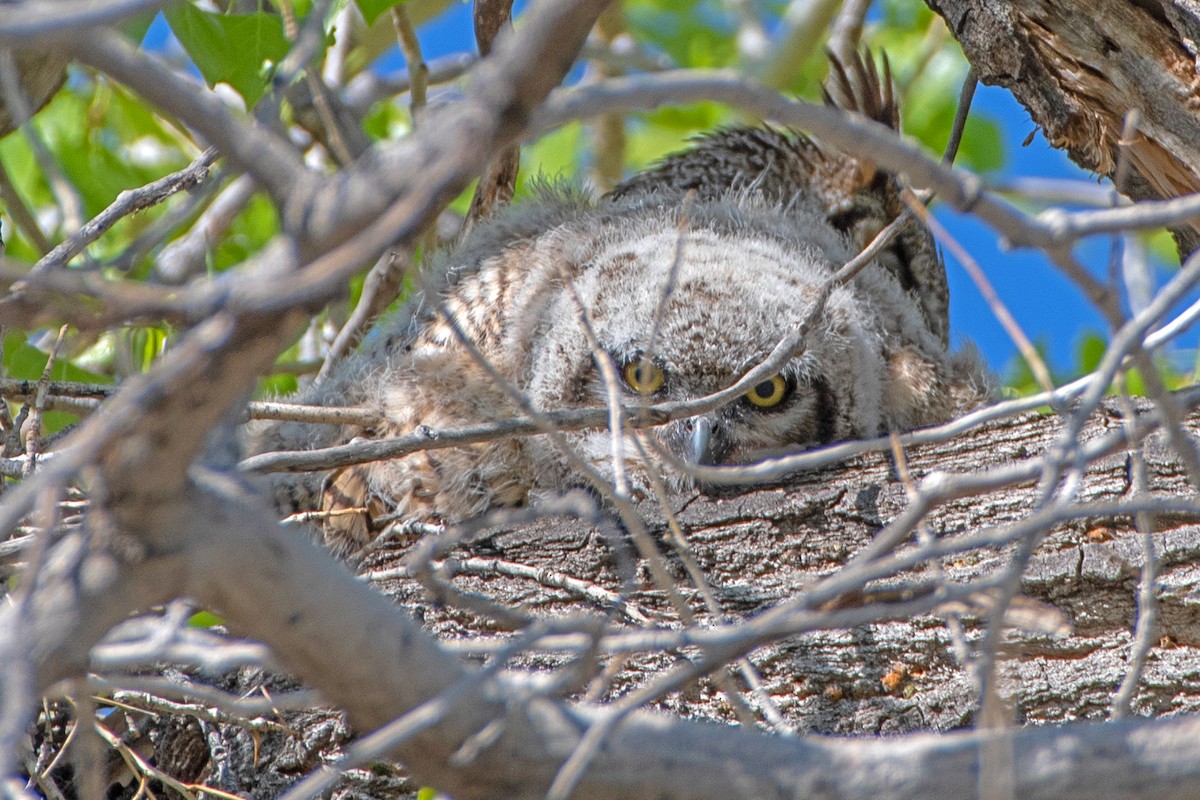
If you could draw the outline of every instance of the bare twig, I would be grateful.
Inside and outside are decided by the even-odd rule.
[[[943,161],[948,164],[954,162],[960,147],[975,90],[978,82],[972,67],[967,73],[962,86],[954,120],[947,141],[943,156]]]
[[[64,325],[59,331],[55,342],[47,356],[47,360],[38,384],[28,421],[25,448],[28,459],[25,464],[23,477],[27,478],[34,472],[41,445],[42,425],[42,416],[46,404],[47,390],[58,353],[63,343],[68,328]]]
[[[1126,672],[1112,700],[1111,716],[1116,719],[1128,716],[1132,710],[1132,701],[1139,685],[1156,632],[1158,620],[1158,602],[1155,585],[1159,567],[1153,535],[1155,530],[1154,514],[1148,512],[1135,514],[1135,523],[1141,544],[1143,563],[1138,585],[1137,612]],[[1135,500],[1149,496],[1149,484],[1145,458],[1139,447],[1130,450],[1131,468],[1131,492]],[[1136,414],[1125,397],[1126,422],[1133,419]]]
[[[317,424],[354,425],[368,426],[379,421],[378,412],[367,408],[311,405],[270,401],[255,401],[248,404],[249,418],[256,419],[290,420]],[[52,404],[55,399],[81,402],[85,405],[63,404],[67,408],[95,409],[100,401],[117,393],[119,386],[115,384],[95,384],[52,381],[44,384],[47,403]],[[0,397],[31,399],[36,397],[42,383],[24,380],[0,378]]]
[[[390,11],[398,42],[406,62],[410,99],[410,111],[413,127],[416,128],[426,102],[426,95],[430,70],[424,59],[418,38],[403,4],[392,6]]]
[[[460,236],[464,236],[477,224],[511,201],[514,191],[520,163],[520,150],[518,145],[512,144],[494,154],[481,175],[463,226]],[[511,14],[512,0],[476,0],[474,8],[474,25],[476,38],[481,55],[486,57],[491,51],[495,41],[505,27],[511,25]]]
[[[163,111],[176,116],[193,126],[224,156],[254,177],[284,209],[289,197],[295,197],[300,184],[311,177],[295,149],[286,139],[236,115],[214,95],[196,91],[194,83],[168,67],[158,59],[136,50],[118,33],[97,29],[70,40],[70,51],[74,56],[124,82]]]
[[[981,178],[940,163],[899,138],[890,128],[832,108],[790,100],[728,71],[679,70],[614,79],[553,93],[531,121],[531,134],[557,127],[568,120],[621,110],[654,109],[667,102],[680,104],[700,100],[718,101],[756,113],[764,119],[810,131],[819,138],[838,142],[839,149],[899,174],[905,174],[916,189],[931,189],[957,210],[970,211],[999,232],[1010,246],[1039,248],[1051,251],[1085,236],[1121,230],[1140,230],[1164,227],[1200,217],[1200,195],[1168,201],[1145,201],[1119,209],[1073,212],[1051,210],[1030,218],[985,190]]]
[[[844,63],[849,63],[858,49],[867,12],[870,6],[869,0],[845,0],[831,24],[827,47],[833,53]]]
[[[109,0],[105,2],[88,2],[81,0],[67,3],[42,0],[20,3],[18,8],[0,18],[0,46],[11,48],[26,45],[33,39],[45,42],[78,31],[87,31],[163,5],[162,0]]]
[[[148,778],[156,780],[180,794],[188,800],[194,800],[201,794],[214,796],[223,800],[243,800],[238,796],[202,783],[188,783],[180,781],[153,766],[134,750],[124,743],[98,720],[93,725],[107,744],[118,752],[135,775],[141,776],[143,781]]]
[[[72,258],[124,217],[158,204],[177,192],[191,189],[207,179],[209,168],[217,158],[217,152],[211,147],[185,168],[138,188],[121,192],[110,206],[88,222],[69,238],[49,252],[34,265],[33,272],[65,267]]]
[[[265,720],[260,724],[252,718],[276,714],[281,711],[295,711],[311,709],[320,705],[319,695],[315,691],[302,689],[266,696],[240,696],[197,682],[182,682],[169,678],[154,676],[109,676],[89,675],[89,689],[97,694],[130,705],[144,704],[153,710],[164,708],[187,708],[190,715],[211,720],[236,719],[251,726],[278,724]]]
[[[366,112],[370,106],[381,100],[411,91],[415,85],[414,78],[407,70],[391,76],[381,76],[372,71],[365,71],[351,79],[344,90],[344,100],[348,107],[361,114]],[[479,59],[472,53],[456,53],[429,60],[426,64],[425,87],[435,86],[456,80],[466,73]]]
[[[47,253],[52,247],[24,200],[17,191],[7,171],[0,162],[0,197],[20,232],[27,238],[35,251],[39,253]]]
[[[550,588],[563,589],[587,599],[605,608],[616,608],[632,622],[644,625],[652,623],[645,613],[618,595],[593,583],[559,572],[495,558],[482,558],[476,557],[455,560],[454,567],[456,573],[481,575],[496,574],[531,580]]]

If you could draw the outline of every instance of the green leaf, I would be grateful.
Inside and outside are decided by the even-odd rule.
[[[224,624],[224,618],[211,612],[202,610],[195,613],[188,619],[188,626],[195,628],[209,628]]]
[[[1179,261],[1178,247],[1172,234],[1165,229],[1140,234],[1153,257],[1167,265],[1177,266]]]
[[[721,4],[707,0],[687,4],[686,8],[675,0],[628,4],[624,9],[631,32],[637,41],[649,44],[652,49],[663,51],[681,66],[692,67],[728,67],[738,55],[733,35],[735,30],[730,17]]]
[[[1099,365],[1107,348],[1107,342],[1098,334],[1094,332],[1089,332],[1081,340],[1077,348],[1077,373],[1082,374],[1090,373],[1095,370]]]
[[[27,343],[24,333],[13,332],[4,337],[3,344],[3,369],[7,376],[24,380],[36,380],[40,378],[48,357],[47,353]],[[89,371],[76,366],[66,359],[58,357],[51,371],[51,380],[96,383],[112,383],[111,377]]]
[[[977,172],[997,170],[1005,165],[1005,152],[1002,133],[999,124],[993,119],[972,114],[967,120],[960,149],[955,163]]]
[[[250,14],[218,14],[202,11],[187,2],[170,6],[164,13],[174,33],[210,87],[223,82],[233,87],[244,99],[248,108],[253,107],[263,94],[267,83],[264,69],[279,62],[288,51],[290,45],[284,34],[282,21],[279,16],[265,12]]]
[[[403,105],[393,102],[381,102],[375,104],[363,119],[363,130],[372,138],[378,140],[396,140],[411,132],[411,124],[408,112]]]
[[[127,332],[129,351],[132,358],[132,362],[144,372],[150,368],[166,348],[168,337],[168,332],[160,327],[136,327]]]
[[[1136,368],[1131,368],[1126,374],[1125,385],[1122,391],[1126,392],[1132,396],[1146,396],[1147,394],[1144,379],[1140,371]]]
[[[354,0],[363,16],[368,26],[373,25],[377,18],[391,8],[405,0]]]
[[[83,81],[70,86],[34,120],[35,128],[83,201],[86,214],[90,218],[112,202],[124,190],[143,185],[183,166],[189,158],[179,132],[170,128],[139,99],[114,84]],[[34,209],[54,204],[54,199],[37,167],[37,160],[27,155],[21,137],[13,136],[0,143],[0,155],[19,191]],[[130,237],[166,210],[165,204],[125,218],[88,250],[98,259],[124,248]]]
[[[274,206],[268,199],[261,195],[255,195],[247,204],[245,209],[238,215],[228,232],[212,253],[211,266],[214,271],[221,272],[243,263],[254,253],[261,249],[279,229],[278,215]]]
[[[141,43],[159,11],[153,9],[125,19],[117,26],[122,33],[135,44]]]
[[[268,399],[273,399],[281,397],[286,397],[298,391],[299,383],[296,375],[288,373],[277,373],[260,379],[255,394],[255,398]]]
[[[19,332],[13,332],[4,337],[2,351],[3,374],[13,378],[32,381],[40,379],[48,357],[46,353],[28,343],[25,335]],[[50,378],[55,381],[71,381],[91,383],[111,383],[111,378],[79,368],[66,359],[60,356],[52,366]],[[78,420],[76,416],[67,412],[48,411],[43,414],[42,427],[45,434],[53,433]]]
[[[545,136],[526,148],[522,154],[522,163],[528,166],[519,171],[517,189],[518,193],[525,193],[529,179],[552,180],[565,175],[575,175],[578,171],[578,161],[583,132],[580,123],[571,123]]]

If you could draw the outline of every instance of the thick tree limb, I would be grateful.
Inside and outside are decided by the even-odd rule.
[[[1066,151],[1081,167],[1114,178],[1122,150],[1133,172],[1123,190],[1135,199],[1168,199],[1200,191],[1200,111],[1195,103],[1200,15],[1194,4],[1169,1],[1059,2],[1052,0],[926,0],[946,20],[982,82],[1007,87],[1026,108],[1051,144]],[[1182,258],[1193,252],[1200,240],[1195,224],[1179,233]],[[1136,137],[1122,148],[1121,137],[1129,111],[1140,113]]]
[[[572,780],[576,797],[969,797],[982,788],[1022,797],[1111,797],[1192,797],[1200,793],[1196,718],[847,741],[811,736],[789,738],[655,714],[640,703],[727,723],[732,703],[773,703],[775,716],[802,733],[869,733],[958,728],[973,723],[980,700],[972,674],[983,617],[1006,621],[1009,630],[994,651],[1013,723],[1102,719],[1124,680],[1120,709],[1155,716],[1200,710],[1200,624],[1192,606],[1200,587],[1200,512],[1180,461],[1146,420],[1130,421],[1106,405],[1073,437],[1055,416],[1000,420],[958,438],[925,441],[905,453],[902,486],[890,457],[872,450],[832,469],[795,476],[787,486],[726,495],[693,495],[641,506],[678,586],[648,581],[625,551],[623,535],[588,523],[509,518],[428,537],[415,548],[388,542],[366,556],[362,570],[388,597],[371,590],[290,530],[280,529],[242,477],[196,465],[201,452],[230,471],[231,410],[301,324],[304,311],[342,292],[346,276],[397,239],[410,239],[500,146],[533,127],[574,115],[686,97],[723,98],[779,121],[806,123],[819,134],[845,134],[849,152],[870,152],[1026,243],[1051,246],[1080,232],[1030,220],[984,193],[975,177],[949,170],[882,130],[824,109],[789,102],[725,75],[637,78],[561,95],[534,119],[534,109],[569,66],[602,2],[543,4],[525,27],[482,63],[467,99],[405,143],[374,149],[342,174],[327,178],[308,172],[284,140],[209,104],[188,102],[185,83],[154,85],[162,71],[109,36],[75,43],[88,59],[192,124],[273,194],[293,235],[235,276],[178,299],[161,292],[154,299],[196,323],[146,376],[126,383],[39,474],[6,496],[0,515],[4,528],[81,476],[93,491],[85,528],[20,545],[33,565],[14,603],[0,614],[0,772],[7,776],[36,691],[83,672],[90,649],[127,613],[185,594],[225,614],[231,629],[268,643],[279,662],[343,709],[361,731],[402,719],[404,736],[394,749],[417,778],[459,797],[542,797],[568,759],[583,768]],[[538,619],[511,666],[538,670],[486,679],[451,653],[511,658],[514,640],[496,634],[499,623]],[[1136,603],[1156,590],[1160,638],[1145,660],[1129,646]],[[1031,550],[1018,599],[997,610],[1018,547]],[[731,679],[712,674],[745,655],[747,696],[711,691]],[[1143,449],[1148,490],[1134,492],[1122,444]],[[1145,548],[1130,519],[1155,517],[1154,548]],[[295,777],[298,763],[266,758],[254,768]],[[1111,216],[1085,220],[1095,230],[1116,224]],[[393,601],[421,611],[425,630]],[[1157,573],[1155,585],[1138,589],[1138,577]],[[1123,224],[1147,220],[1122,208]],[[1112,370],[1130,348],[1113,348]],[[306,746],[313,727],[296,724]],[[668,602],[672,591],[695,609]]]
[[[1011,784],[1014,797],[1188,797],[1200,790],[1195,718],[883,740],[788,739],[637,712],[614,731],[581,778],[574,797],[668,796],[686,798],[805,795],[832,798],[970,796],[981,779]],[[468,673],[383,597],[365,587],[292,532],[277,528],[255,497],[233,479],[197,472],[183,522],[162,543],[190,567],[181,589],[234,619],[240,632],[268,642],[281,661],[347,711],[362,730],[384,723],[463,681]],[[843,469],[802,476],[789,488],[687,502],[680,518],[693,549],[730,613],[747,615],[812,583],[904,505],[903,493],[883,459],[864,456]],[[953,674],[945,633],[929,618],[908,621],[908,613],[895,622],[864,628],[850,638],[833,631],[781,642],[754,656],[769,686],[802,678],[807,686],[787,712],[820,729],[860,731],[873,724],[888,730],[959,724],[974,705],[969,680]],[[1069,612],[1077,632],[1067,640],[1025,635],[1010,653],[1014,703],[1027,720],[1093,715],[1114,686],[1104,686],[1109,666],[1121,670],[1120,642],[1133,603],[1131,534],[1118,523],[1104,538],[1087,538],[1068,522],[1058,528],[1026,580],[1026,591]],[[398,753],[422,780],[460,797],[541,797],[557,766],[603,709],[539,696],[501,703],[524,683],[511,678],[469,689],[447,714],[407,741]],[[1195,580],[1190,565],[1200,550],[1200,527],[1179,516],[1160,533],[1163,632],[1173,642],[1147,674],[1137,706],[1166,710],[1183,695],[1200,695],[1185,671],[1200,635],[1186,604]],[[909,452],[909,465],[916,478],[957,464],[983,468],[1035,453],[1058,432],[1055,419],[1029,415],[1018,425],[995,425],[975,436]],[[488,545],[521,562],[552,564],[600,583],[614,578],[600,544],[583,527],[559,524],[503,532]],[[1015,487],[1006,494],[946,503],[929,521],[949,541],[986,521],[1019,520],[1035,500],[1031,489]],[[465,587],[566,610],[556,590],[535,601],[527,579],[473,574],[455,580]],[[1082,494],[1090,504],[1124,495],[1124,460],[1118,456],[1096,465]],[[55,664],[61,652],[82,653],[80,641],[102,633],[107,623],[74,604],[74,637],[51,639],[43,663]],[[1169,455],[1151,446],[1147,451],[1156,495],[1172,498],[1183,480]],[[1002,549],[950,567],[951,581],[969,580],[1003,561]],[[872,670],[895,670],[889,659],[906,663],[908,693],[870,687]],[[986,747],[1009,749],[1012,769],[980,773]],[[466,760],[451,757],[484,728],[496,733]],[[427,608],[426,625],[461,627],[461,616]],[[680,700],[694,714],[722,716],[719,707]],[[1119,422],[1102,415],[1088,439]],[[631,600],[661,611],[661,602],[635,593]],[[820,691],[821,685],[847,686],[840,696]],[[390,590],[405,598],[414,590],[393,582]],[[43,671],[39,685],[57,676]]]
[[[73,2],[25,2],[18,9],[7,10],[0,14],[0,45],[7,47],[20,47],[29,45],[32,39],[50,41],[82,31],[92,32],[98,25],[111,24],[133,15],[163,6],[164,0],[77,0]]]

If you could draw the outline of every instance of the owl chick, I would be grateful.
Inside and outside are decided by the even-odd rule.
[[[374,331],[365,347],[302,398],[310,403],[371,406],[382,421],[369,429],[285,423],[268,431],[258,449],[303,449],[410,433],[421,426],[437,430],[524,416],[513,390],[538,411],[604,406],[608,395],[598,359],[610,360],[628,404],[699,398],[727,387],[759,363],[809,316],[824,282],[902,211],[896,177],[795,132],[762,127],[722,130],[628,180],[596,203],[564,186],[550,185],[476,228],[457,249],[441,257],[424,291]],[[949,351],[946,275],[929,232],[914,220],[857,277],[833,290],[814,330],[778,373],[722,409],[641,432],[681,462],[711,465],[748,463],[769,455],[941,422],[983,400],[988,382],[974,354]],[[604,429],[487,442],[355,466],[329,474],[280,477],[276,496],[288,510],[323,510],[325,540],[339,550],[355,549],[371,541],[390,520],[455,521],[585,484],[586,467],[609,479],[614,473],[612,434]],[[826,102],[899,126],[889,73],[858,59],[833,66]],[[647,472],[672,473],[626,433],[625,466],[635,489],[646,485]]]

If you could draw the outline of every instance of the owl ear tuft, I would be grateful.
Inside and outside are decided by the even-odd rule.
[[[827,49],[831,68],[822,88],[824,102],[831,107],[859,114],[897,130],[901,127],[894,83],[886,55],[881,53],[882,72],[867,52],[855,52],[843,57]],[[843,154],[821,143],[822,150],[833,167],[818,166],[815,170],[826,174],[826,185],[823,192],[828,198],[850,198],[862,190],[879,192],[890,179],[890,175],[879,169],[874,163]],[[889,213],[896,214],[896,209],[889,209]]]
[[[896,99],[895,86],[886,54],[881,54],[882,74],[868,52],[849,54],[845,59],[830,50],[826,50],[830,63],[830,70],[822,89],[823,99],[827,105],[847,111],[854,112],[898,130],[900,126],[899,109]]]

